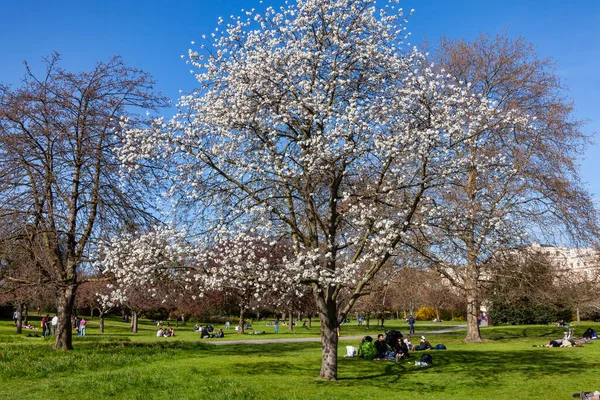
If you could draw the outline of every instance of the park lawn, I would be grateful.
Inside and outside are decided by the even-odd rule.
[[[148,321],[137,337],[117,332],[119,321],[109,336],[89,335],[84,338],[74,338],[75,350],[71,352],[56,352],[51,350],[51,339],[16,337],[10,321],[1,321],[0,326],[0,399],[49,399],[73,395],[80,399],[157,399],[161,398],[202,399],[206,398],[223,399],[399,399],[564,399],[579,391],[600,389],[600,341],[580,348],[552,349],[532,347],[562,336],[563,329],[549,326],[484,327],[485,343],[469,344],[463,342],[464,332],[428,336],[432,344],[445,343],[448,351],[431,352],[434,360],[433,366],[425,368],[416,367],[412,362],[366,361],[354,358],[343,358],[345,345],[356,345],[356,341],[341,341],[339,351],[339,379],[336,383],[318,379],[320,364],[320,343],[287,343],[214,346],[198,339],[158,338],[150,336],[156,328]],[[600,330],[600,324],[585,324],[575,330],[580,335],[589,325]],[[229,335],[228,340],[239,336]]]
[[[105,319],[105,333],[101,334],[98,327],[99,323],[98,318],[90,319],[86,317],[87,323],[86,336],[99,337],[126,337],[133,341],[161,341],[165,338],[156,338],[157,327],[154,322],[146,319],[140,319],[138,325],[138,334],[131,334],[130,323],[122,322],[119,317],[110,316]],[[249,340],[287,338],[295,338],[320,337],[319,321],[313,319],[311,329],[303,328],[301,323],[292,330],[286,325],[280,325],[278,334],[274,334],[274,326],[268,324],[274,322],[271,320],[252,322],[252,327],[249,331],[261,331],[260,335],[247,334],[240,336],[233,328],[226,330],[224,324],[215,324],[215,329],[222,328],[227,336],[223,339],[210,339],[211,341],[244,339]],[[365,325],[359,327],[355,319],[350,323],[341,326],[341,336],[359,336],[370,335],[375,337],[379,333],[383,333],[383,329],[377,327],[376,321],[372,320],[369,330]],[[195,341],[199,338],[199,334],[192,331],[196,321],[190,321],[185,325],[177,325],[172,321],[164,321],[164,324],[174,328],[177,340],[190,340]],[[417,336],[421,332],[451,328],[460,325],[464,325],[464,322],[453,322],[433,323],[429,321],[417,321],[415,327]],[[385,330],[397,329],[405,335],[408,331],[408,324],[402,319],[386,319]],[[41,335],[41,331],[39,328],[41,317],[29,315],[29,322],[39,329],[33,331],[25,330],[25,336],[29,333]],[[5,340],[18,340],[17,338],[2,334],[2,324],[0,321],[0,343]],[[74,343],[90,339],[74,336]],[[37,338],[28,339],[27,342],[40,342]],[[12,332],[11,328],[5,332]]]

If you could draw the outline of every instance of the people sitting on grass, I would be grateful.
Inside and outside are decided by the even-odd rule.
[[[162,328],[159,328],[156,334],[157,337],[164,337],[164,333]]]
[[[199,332],[200,330],[200,325],[199,327],[198,322],[193,328],[193,332]]]
[[[200,338],[210,338],[211,336],[211,335],[208,330],[208,327],[201,327],[200,334]]]
[[[430,343],[426,340],[425,336],[421,336],[419,346],[414,347],[414,350],[419,351],[432,349],[432,347]]]
[[[216,333],[214,337],[217,338],[222,338],[224,337],[224,333],[222,329],[223,328],[219,328],[217,333]]]
[[[411,340],[411,336],[409,333],[404,340],[404,343],[409,351],[413,351],[415,346],[412,344]]]
[[[598,339],[598,335],[597,334],[592,328],[588,328],[584,333],[582,336],[583,339],[587,339],[590,340],[594,339]]]
[[[359,346],[358,353],[358,357],[364,358],[366,360],[373,360],[377,354],[377,350],[372,342],[373,339],[369,336],[364,336]]]
[[[375,358],[385,358],[387,352],[389,348],[388,344],[385,341],[384,335],[383,334],[379,334],[377,340],[374,344],[375,347],[377,351],[377,354]]]
[[[395,359],[397,360],[404,359],[410,357],[409,354],[409,350],[407,344],[401,339],[403,338],[398,338],[398,342],[394,347]]]

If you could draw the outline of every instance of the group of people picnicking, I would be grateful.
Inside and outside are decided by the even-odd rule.
[[[215,334],[215,329],[213,325],[208,325],[204,326],[196,324],[193,329],[194,332],[199,332],[200,334],[200,338],[222,338],[224,337],[224,333],[222,329],[223,328],[219,328],[217,332]]]
[[[564,334],[563,339],[556,339],[550,341],[544,345],[538,347],[544,347],[548,348],[559,347],[564,348],[568,347],[581,346],[584,344],[591,343],[592,340],[598,340],[598,333],[591,328],[588,328],[584,333],[580,339],[574,336],[574,328],[569,328]],[[562,326],[570,326],[568,325],[559,325]]]
[[[159,327],[159,328],[156,335],[158,337],[173,337],[175,336],[175,332],[173,328],[171,327]]]
[[[446,349],[444,345],[439,345],[433,346],[427,341],[425,336],[421,336],[418,344],[412,344],[412,335],[408,334],[405,339],[402,334],[394,329],[384,334],[379,334],[374,342],[372,336],[364,336],[357,350],[352,346],[347,347],[348,352],[347,357],[352,357],[356,356],[368,360],[383,360],[400,361],[398,360],[409,358],[411,351],[438,350],[442,350]]]

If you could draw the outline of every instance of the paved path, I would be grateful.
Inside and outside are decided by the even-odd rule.
[[[253,344],[260,344],[283,343],[315,342],[319,342],[321,341],[320,337],[311,337],[309,338],[293,338],[271,339],[236,340],[218,341],[214,341],[206,340],[205,343],[209,343],[215,345]],[[458,325],[451,328],[421,332],[417,332],[411,335],[417,337],[422,335],[435,334],[442,334],[456,331],[465,330],[467,326],[465,325]],[[359,336],[341,336],[338,340],[360,340],[366,335],[361,335]]]

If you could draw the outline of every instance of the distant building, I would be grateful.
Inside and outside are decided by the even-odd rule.
[[[544,254],[550,260],[563,272],[575,274],[582,279],[595,280],[600,279],[600,270],[599,255],[595,249],[587,248],[573,248],[559,247],[543,244],[533,243],[529,248],[530,250]]]

